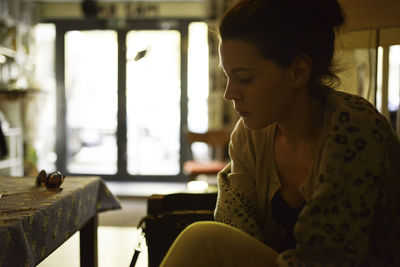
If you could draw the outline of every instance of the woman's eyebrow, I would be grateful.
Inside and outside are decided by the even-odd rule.
[[[232,73],[235,73],[243,71],[248,71],[246,72],[254,71],[254,70],[253,68],[245,67],[240,67],[232,69]]]
[[[231,72],[231,73],[235,73],[243,71],[245,71],[249,72],[254,71],[254,69],[249,67],[236,67],[238,68],[233,68]],[[221,69],[224,73],[228,73],[226,71],[221,64],[218,64],[219,69]]]

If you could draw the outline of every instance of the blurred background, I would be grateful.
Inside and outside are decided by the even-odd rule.
[[[215,174],[228,160],[226,150],[229,134],[238,118],[229,102],[223,100],[225,78],[218,66],[216,25],[220,16],[233,0],[150,0],[146,1],[88,0],[0,0],[0,176],[35,176],[42,168],[48,172],[58,170],[68,176],[100,176],[120,199],[124,209],[100,215],[99,250],[115,252],[108,260],[119,258],[128,263],[135,241],[132,237],[140,217],[146,215],[146,198],[151,195],[187,191],[215,191]],[[400,90],[400,0],[340,0],[347,16],[347,23],[339,33],[335,58],[342,82],[336,89],[365,97],[385,116],[390,120],[394,129],[400,133],[399,99]],[[68,243],[60,256],[51,257],[41,266],[60,266],[60,259],[71,256]],[[109,264],[100,251],[100,266],[118,266]],[[125,249],[112,250],[114,242],[120,242]],[[121,231],[109,230],[117,225]],[[76,238],[69,241],[76,245]],[[65,266],[74,266],[67,261]]]

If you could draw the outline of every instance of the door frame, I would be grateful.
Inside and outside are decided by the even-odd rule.
[[[155,182],[159,181],[168,182],[185,182],[189,178],[182,171],[183,163],[189,158],[190,152],[190,148],[187,143],[184,133],[187,126],[188,103],[187,88],[188,34],[189,23],[203,21],[202,19],[142,19],[138,20],[132,19],[126,21],[124,28],[120,28],[110,27],[110,21],[106,19],[56,19],[58,20],[47,21],[43,23],[53,23],[56,27],[56,50],[55,59],[56,91],[56,138],[57,142],[55,147],[57,156],[56,165],[57,170],[61,171],[64,175],[85,176],[99,176],[106,180],[119,181],[142,181]],[[176,175],[133,175],[128,173],[127,166],[127,123],[126,100],[126,36],[129,31],[134,30],[161,30],[159,29],[177,30],[181,33],[180,54],[181,90],[180,108],[181,112],[180,135],[180,172]],[[67,159],[67,146],[65,140],[68,140],[67,131],[67,122],[66,118],[67,110],[65,90],[65,45],[64,41],[66,32],[75,30],[116,30],[118,38],[118,94],[117,153],[117,173],[112,175],[95,173],[89,174],[68,172],[66,163]]]

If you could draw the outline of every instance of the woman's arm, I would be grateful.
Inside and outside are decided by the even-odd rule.
[[[229,151],[231,162],[218,175],[218,198],[215,213],[215,220],[235,227],[247,233],[263,242],[263,235],[260,226],[259,217],[257,211],[256,196],[254,176],[255,163],[254,154],[252,150],[250,136],[244,127],[243,123],[240,119],[231,136]]]
[[[400,225],[394,225],[390,220],[399,221],[399,210],[398,202],[399,186],[400,146],[397,137],[393,135],[389,125],[378,116],[372,121],[352,124],[352,118],[338,123],[334,127],[326,141],[319,172],[314,184],[315,190],[303,210],[295,227],[295,236],[298,242],[297,248],[280,254],[277,263],[281,266],[363,266],[367,263],[378,267],[373,262],[381,263],[382,260],[390,265],[391,261],[397,261],[390,254],[390,243],[395,237],[399,243],[399,236],[394,237]]]

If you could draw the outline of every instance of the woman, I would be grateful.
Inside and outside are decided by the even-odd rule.
[[[215,214],[216,222],[196,223],[189,227],[179,236],[163,261],[163,266],[400,266],[400,146],[398,138],[385,118],[370,104],[360,97],[334,91],[331,86],[338,78],[331,72],[336,28],[343,24],[344,18],[337,0],[242,0],[227,11],[220,24],[220,64],[228,79],[224,97],[231,101],[241,117],[232,134],[229,150],[231,162],[218,176],[219,193]]]

